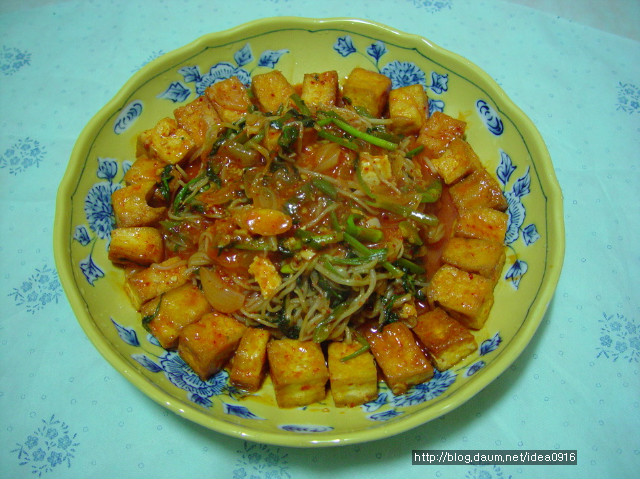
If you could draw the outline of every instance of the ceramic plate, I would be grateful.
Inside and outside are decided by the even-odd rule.
[[[293,446],[323,446],[349,444],[387,437],[425,423],[466,402],[498,376],[517,358],[534,334],[547,309],[559,277],[564,251],[564,233],[561,194],[545,144],[533,124],[486,73],[472,63],[421,38],[376,23],[354,19],[273,18],[252,22],[227,31],[207,35],[182,48],[162,56],[144,66],[86,126],[76,144],[58,194],[54,238],[56,262],[66,294],[82,328],[104,357],[142,392],[180,416],[222,433],[264,443]],[[356,65],[387,75],[396,87],[419,83],[427,90],[431,112],[438,110],[467,121],[467,139],[481,158],[486,168],[496,176],[508,201],[507,262],[495,290],[495,303],[485,327],[476,333],[479,349],[462,363],[397,397],[381,383],[377,400],[352,409],[335,409],[329,393],[325,401],[307,407],[283,410],[277,407],[269,381],[258,395],[242,398],[230,386],[224,370],[204,383],[182,361],[175,352],[166,352],[144,329],[123,290],[123,274],[107,260],[107,249],[114,222],[110,201],[110,193],[123,186],[123,175],[135,158],[136,135],[202,93],[212,83],[235,75],[248,85],[253,75],[275,69],[281,70],[292,83],[300,83],[304,73],[335,69],[344,78]]]

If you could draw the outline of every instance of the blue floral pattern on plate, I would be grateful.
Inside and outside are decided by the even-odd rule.
[[[504,125],[501,118],[489,104],[485,100],[481,99],[476,101],[476,110],[488,130],[495,136],[500,136],[504,131]]]
[[[85,197],[84,210],[87,224],[76,225],[73,239],[83,246],[90,247],[88,255],[79,262],[79,266],[87,282],[93,286],[96,281],[104,276],[104,270],[93,260],[93,252],[98,240],[104,240],[108,249],[109,240],[111,232],[115,225],[114,215],[111,203],[111,197],[112,193],[122,187],[122,179],[118,182],[114,181],[120,172],[123,177],[130,166],[131,162],[124,162],[121,168],[116,160],[109,158],[98,158],[99,167],[96,174],[98,178],[103,180],[92,185]]]
[[[141,115],[143,111],[143,103],[139,100],[135,100],[126,106],[117,117],[114,123],[113,129],[116,134],[121,134],[128,130],[131,126]]]
[[[219,62],[212,66],[207,73],[202,74],[199,66],[182,67],[178,72],[183,76],[185,83],[194,83],[197,96],[202,95],[207,87],[215,83],[235,76],[244,84],[248,86],[251,81],[251,71],[244,68],[255,60],[249,42],[243,47],[234,53],[235,64],[228,62]],[[183,102],[192,94],[191,89],[180,81],[171,83],[167,89],[158,96],[176,102]],[[279,50],[265,50],[259,56],[255,67],[263,67],[274,68],[282,56],[290,51],[284,49]]]
[[[512,245],[521,237],[526,246],[531,245],[541,238],[534,223],[524,226],[526,210],[522,200],[530,193],[531,181],[529,168],[519,177],[513,183],[510,191],[505,190],[516,168],[509,155],[500,149],[500,162],[496,171],[497,177],[503,188],[503,192],[508,204],[507,211],[508,215],[507,230],[505,237],[505,242],[512,250],[516,258],[505,275],[505,279],[517,290],[523,277],[528,270],[528,264],[524,260],[518,259],[518,255]]]

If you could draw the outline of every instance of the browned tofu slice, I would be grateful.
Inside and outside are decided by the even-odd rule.
[[[455,205],[459,211],[467,210],[482,207],[487,207],[503,211],[507,209],[507,202],[497,180],[493,177],[483,168],[475,171],[457,183],[450,187],[450,193]]]
[[[483,168],[476,153],[468,143],[460,138],[455,138],[449,145],[445,151],[440,157],[432,159],[432,163],[439,174],[443,179],[446,184],[452,184],[463,178],[478,169]]]
[[[123,179],[127,185],[148,181],[159,182],[161,177],[162,171],[166,164],[165,162],[157,158],[150,158],[146,155],[142,155],[136,159],[136,160],[125,174]]]
[[[469,272],[479,274],[491,280],[495,283],[500,275],[506,259],[505,246],[501,243],[484,239],[453,237],[448,242],[442,254],[442,260],[447,263]]]
[[[460,212],[458,221],[455,226],[454,234],[461,237],[485,239],[500,243],[504,243],[508,222],[508,216],[506,213],[486,207],[482,207]]]
[[[179,162],[185,158],[196,147],[196,143],[187,131],[179,127],[174,118],[163,118],[152,128],[144,131],[138,136],[137,151],[137,157],[146,154],[150,157],[159,159],[168,164],[174,164]]]
[[[428,109],[428,98],[423,86],[419,84],[415,84],[391,90],[389,94],[389,116],[393,121],[392,126],[394,131],[403,135],[412,134],[419,132],[426,122]]]
[[[232,361],[232,366],[230,374],[230,382],[239,389],[250,392],[256,392],[261,386],[266,372],[267,358],[267,345],[271,336],[271,332],[265,329],[251,328],[247,328],[244,333]]]
[[[165,349],[173,349],[177,347],[179,334],[184,327],[198,320],[205,314],[211,311],[211,307],[199,288],[195,285],[189,283],[173,289],[149,301],[142,306],[141,311],[144,325]]]
[[[337,71],[333,70],[320,73],[310,73],[304,75],[301,91],[301,98],[309,108],[318,108],[335,106],[338,98],[339,83]]]
[[[327,356],[332,396],[336,407],[352,407],[377,399],[377,385],[378,381],[376,364],[372,354],[368,351],[361,352],[356,356],[345,361],[341,360],[358,351],[362,346],[358,341],[348,342],[333,342],[329,344]]]
[[[212,104],[217,114],[223,122],[234,123],[245,115],[251,105],[251,102],[247,91],[243,83],[236,77],[231,78],[220,81],[208,87],[205,91],[206,96]]]
[[[171,258],[161,263],[134,272],[125,278],[124,289],[131,301],[134,307],[139,311],[142,305],[146,302],[170,290],[178,287],[184,284],[188,281],[187,266],[185,262]]]
[[[419,316],[416,324],[412,330],[427,350],[429,355],[438,370],[443,371],[452,367],[477,349],[477,342],[469,330],[450,316],[440,307]]]
[[[322,350],[319,344],[309,341],[302,341],[285,338],[283,339],[270,341],[267,348],[270,373],[278,405],[283,408],[290,408],[308,405],[323,400],[326,395],[326,386],[329,376]]]
[[[112,230],[108,256],[111,261],[115,263],[128,263],[130,262],[142,265],[148,265],[161,262],[164,256],[164,243],[163,238],[159,231],[153,227],[127,227],[123,228],[117,228]]]
[[[427,289],[427,297],[430,304],[441,307],[467,327],[473,329],[480,329],[486,321],[493,303],[493,282],[483,276],[467,272],[450,265],[446,264],[438,268]]]
[[[236,350],[245,330],[246,326],[233,318],[219,313],[212,312],[204,315],[199,320],[184,327],[179,335],[178,352],[180,356],[198,375],[202,380],[206,380],[222,369]]]
[[[126,186],[115,191],[111,196],[112,206],[117,227],[149,226],[155,223],[161,219],[166,211],[166,207],[153,207],[149,205],[149,201],[154,193],[156,184],[155,181],[146,181]]]
[[[190,103],[174,110],[174,116],[179,126],[190,134],[198,148],[203,145],[208,130],[221,122],[219,115],[216,112],[213,105],[205,95],[201,95]]]
[[[343,84],[342,93],[344,100],[350,102],[352,106],[362,108],[370,115],[377,118],[381,116],[387,104],[389,92],[391,88],[391,80],[384,75],[371,71],[360,68],[354,68],[349,75]]]
[[[291,96],[296,92],[293,87],[279,70],[274,70],[266,73],[255,75],[252,79],[251,88],[254,95],[258,102],[261,111],[275,113],[282,107],[287,108],[292,104]]]
[[[404,394],[410,387],[424,382],[430,379],[434,373],[433,367],[421,348],[410,329],[403,322],[395,322],[385,326],[381,332],[369,327],[364,327],[362,331],[371,346],[371,350],[375,359],[383,374],[386,383],[395,395]]]
[[[435,111],[427,120],[420,132],[417,141],[420,145],[424,146],[424,152],[428,158],[436,158],[442,155],[453,140],[463,136],[466,128],[466,122],[459,120],[439,111]]]

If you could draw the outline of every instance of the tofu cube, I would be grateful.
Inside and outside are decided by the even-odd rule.
[[[479,207],[487,207],[503,211],[507,209],[507,202],[497,180],[486,171],[486,169],[482,168],[475,171],[457,183],[450,187],[450,193],[454,203],[459,211],[467,210]]]
[[[174,116],[180,128],[188,132],[198,148],[204,144],[206,136],[208,130],[221,122],[220,118],[214,109],[213,105],[205,95],[202,95],[187,104],[174,110]]]
[[[255,256],[248,269],[249,274],[253,275],[260,288],[263,298],[271,298],[281,285],[281,276],[273,263],[266,257]]]
[[[342,90],[343,99],[350,102],[353,107],[361,107],[370,115],[377,118],[381,116],[384,111],[388,101],[389,92],[391,88],[391,80],[384,75],[371,71],[360,68],[354,68],[345,81]]]
[[[428,98],[423,86],[419,84],[415,84],[391,90],[389,94],[389,116],[393,120],[392,127],[397,133],[405,135],[417,133],[425,125],[428,109]]]
[[[130,262],[142,265],[148,265],[161,262],[164,256],[164,242],[161,234],[156,228],[150,227],[126,227],[122,228],[117,228],[112,230],[108,256],[111,261],[115,263],[128,263]]]
[[[352,407],[377,399],[377,385],[378,381],[376,364],[372,354],[368,351],[363,352],[345,361],[341,360],[363,347],[358,341],[348,342],[335,342],[329,343],[327,356],[332,396],[336,407]]]
[[[450,368],[472,353],[477,349],[477,343],[472,333],[466,328],[440,308],[437,308],[419,316],[416,324],[412,330],[427,350],[429,356],[438,370],[443,371]]]
[[[238,347],[232,359],[232,366],[230,374],[230,383],[240,389],[249,392],[256,392],[261,386],[266,372],[267,356],[267,345],[272,335],[268,329],[251,328],[246,329],[241,339]]]
[[[293,104],[290,97],[296,92],[293,87],[281,72],[276,69],[270,72],[256,75],[252,79],[251,88],[253,93],[259,104],[261,111],[275,113],[282,107],[287,108]]]
[[[433,306],[440,306],[456,319],[470,329],[481,329],[486,321],[493,303],[493,282],[483,276],[467,272],[450,265],[445,264],[436,271],[427,289],[427,296],[429,303]]]
[[[244,324],[231,317],[218,313],[212,312],[204,315],[199,320],[184,327],[179,336],[178,351],[180,356],[204,382],[222,369],[235,352],[246,328]]]
[[[462,211],[455,226],[454,234],[461,237],[485,239],[503,244],[504,243],[508,222],[508,216],[506,213],[486,207],[482,207],[469,210]]]
[[[494,241],[483,239],[452,237],[448,242],[443,252],[442,257],[443,262],[450,264],[465,271],[479,274],[491,280],[495,284],[503,268],[506,258],[505,246],[501,243]]]
[[[117,227],[149,226],[155,223],[161,219],[166,211],[166,207],[152,207],[148,203],[155,191],[156,181],[145,181],[123,187],[113,192],[111,198],[113,210]]]
[[[336,71],[332,70],[321,73],[310,73],[304,75],[301,92],[301,98],[309,108],[319,108],[328,107],[336,105],[338,97],[339,85],[338,75]]]
[[[138,136],[137,151],[137,157],[146,154],[150,157],[159,159],[168,164],[174,164],[183,160],[196,147],[196,143],[187,131],[179,127],[175,119],[171,118],[163,118],[152,128],[144,131]]]
[[[171,290],[149,301],[142,306],[141,313],[143,320],[143,324],[165,349],[175,349],[178,344],[179,334],[184,327],[198,320],[205,314],[211,311],[211,307],[200,289],[195,285],[188,283]]]
[[[417,141],[420,145],[424,146],[424,152],[428,158],[432,159],[441,156],[453,140],[462,137],[466,129],[466,122],[452,118],[448,115],[436,110],[426,121],[418,136]]]
[[[449,146],[440,157],[432,159],[432,163],[438,173],[448,185],[454,183],[470,174],[474,171],[483,168],[476,153],[468,143],[460,138],[455,138],[449,145]]]
[[[302,341],[285,338],[283,339],[270,341],[267,347],[268,359],[271,377],[278,405],[282,408],[290,408],[304,406],[323,400],[326,395],[326,386],[329,376],[321,346],[313,341]]]
[[[362,328],[362,332],[371,346],[371,350],[375,359],[383,374],[386,383],[395,395],[404,394],[412,386],[423,383],[431,378],[434,373],[433,367],[421,348],[410,329],[403,322],[395,322],[387,325],[380,331],[367,327]]]
[[[125,174],[123,179],[127,185],[151,181],[157,184],[160,180],[163,168],[167,165],[165,162],[157,158],[151,158],[145,155],[141,155],[136,160]]]
[[[220,81],[208,87],[205,91],[206,96],[212,104],[216,112],[222,121],[228,123],[234,123],[245,115],[251,105],[251,102],[247,91],[243,83],[236,77],[231,78]]]
[[[185,262],[171,258],[159,264],[158,267],[152,265],[148,268],[136,271],[126,277],[124,285],[124,289],[136,310],[140,311],[141,306],[148,301],[158,296],[182,285],[188,281],[187,266]]]
[[[392,176],[392,171],[390,162],[387,155],[372,155],[367,152],[362,152],[360,155],[360,168],[362,179],[370,188],[374,188],[382,183],[382,180],[390,180]]]

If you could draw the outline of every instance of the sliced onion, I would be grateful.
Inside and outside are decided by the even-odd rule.
[[[340,155],[341,151],[340,146],[335,143],[329,142],[319,147],[316,152],[316,171],[320,172],[324,172],[334,168],[338,163],[340,159]]]
[[[200,278],[203,292],[207,300],[214,309],[222,313],[230,313],[238,310],[243,306],[245,298],[243,294],[233,289],[225,282],[221,279],[216,271],[206,268],[200,268]]]

